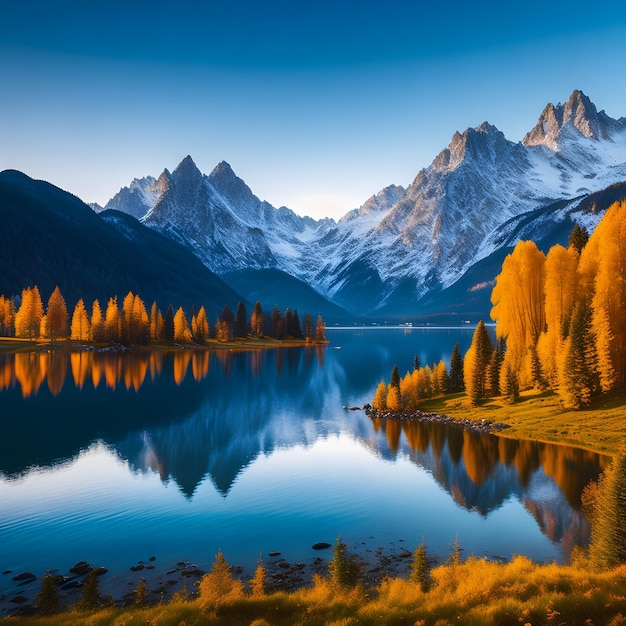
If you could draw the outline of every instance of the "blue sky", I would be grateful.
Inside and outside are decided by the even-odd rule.
[[[191,1],[107,2],[21,0],[0,8],[0,169],[12,168],[49,181],[89,201],[105,202],[133,178],[172,169],[189,153],[205,174],[225,159],[259,197],[305,215],[339,217],[390,183],[406,185],[448,144],[453,133],[488,120],[515,142],[531,129],[546,103],[567,100],[573,89],[580,89],[612,117],[626,116],[626,6],[622,0],[587,2],[412,2],[393,0],[382,2]]]

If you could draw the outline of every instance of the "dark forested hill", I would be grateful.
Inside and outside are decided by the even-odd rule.
[[[240,298],[238,294],[208,269],[187,249],[141,224],[132,217],[111,210],[98,215],[76,197],[48,183],[34,180],[16,170],[0,171],[0,293],[7,296],[19,294],[24,287],[37,284],[45,303],[57,283],[71,308],[81,296],[88,305],[97,297],[104,306],[109,296],[116,295],[121,299],[130,290],[139,295],[148,305],[155,299],[164,311],[169,303],[190,310],[204,305],[211,316],[215,317],[227,302],[234,310]]]

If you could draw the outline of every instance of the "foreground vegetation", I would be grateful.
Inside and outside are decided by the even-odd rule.
[[[607,570],[592,570],[584,558],[570,565],[538,564],[518,555],[509,563],[503,564],[470,557],[466,561],[439,566],[430,571],[430,583],[425,591],[417,580],[388,579],[375,589],[340,584],[330,578],[316,577],[313,586],[295,591],[266,594],[257,588],[246,591],[241,583],[233,584],[226,577],[200,582],[200,595],[192,599],[179,594],[171,602],[148,607],[77,609],[55,615],[5,619],[7,623],[43,625],[82,624],[93,626],[101,624],[137,625],[202,624],[274,626],[294,624],[348,626],[352,625],[435,624],[442,626],[449,624],[483,625],[490,624],[626,624],[626,565]]]

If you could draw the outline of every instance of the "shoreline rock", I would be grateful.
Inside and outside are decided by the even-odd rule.
[[[418,410],[408,413],[393,411],[382,411],[377,409],[373,409],[370,405],[365,405],[364,410],[370,419],[380,419],[398,421],[409,421],[434,422],[462,428],[470,432],[481,433],[496,433],[509,428],[509,425],[502,423],[498,423],[483,419],[479,421],[468,419],[457,419],[442,414],[430,413]]]

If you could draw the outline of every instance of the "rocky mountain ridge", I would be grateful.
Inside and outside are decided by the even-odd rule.
[[[156,179],[149,177],[134,180],[107,204],[138,217],[146,225],[191,248],[207,267],[219,274],[265,269],[278,269],[301,280],[332,301],[356,313],[372,312],[399,302],[419,301],[453,285],[475,264],[497,250],[497,231],[509,220],[565,199],[574,203],[563,217],[573,223],[578,219],[574,204],[591,194],[626,179],[626,118],[614,119],[598,109],[586,95],[576,89],[565,104],[548,104],[522,142],[512,142],[488,122],[456,134],[428,167],[421,170],[407,189],[393,184],[370,197],[361,207],[351,210],[341,220],[303,218],[284,206],[277,209],[257,197],[224,161],[207,176],[201,173],[188,155],[171,174],[167,169]],[[592,229],[599,218],[586,218],[586,226]]]

